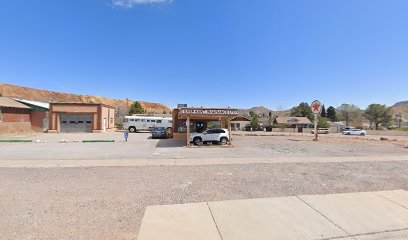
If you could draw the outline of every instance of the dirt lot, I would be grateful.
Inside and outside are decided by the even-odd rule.
[[[310,135],[256,136],[234,136],[234,148],[211,147],[203,148],[183,148],[184,142],[169,140],[148,140],[149,134],[131,134],[129,142],[124,143],[121,133],[107,133],[105,134],[44,134],[12,136],[6,138],[39,140],[39,143],[0,143],[0,160],[15,162],[47,160],[57,162],[65,159],[82,161],[119,159],[149,159],[155,161],[175,159],[209,159],[217,161],[222,158],[228,158],[238,162],[227,165],[220,164],[185,166],[89,167],[56,167],[42,168],[20,167],[14,168],[0,167],[0,239],[136,239],[146,206],[153,205],[284,196],[312,194],[408,189],[408,144],[407,140],[389,141],[372,140],[362,137],[354,138],[339,136],[322,137],[319,142],[313,142]],[[337,157],[364,157],[364,161],[350,162],[317,162],[316,159],[327,159]],[[72,141],[86,139],[115,139],[116,143],[85,143]],[[272,159],[266,163],[243,163],[249,158]],[[291,157],[300,157],[304,162],[284,162]],[[278,163],[271,161],[277,158],[285,160]],[[68,143],[59,143],[60,140],[68,140]]]
[[[364,137],[346,137],[338,135],[334,137],[322,137],[319,142],[313,142],[311,136],[307,135],[261,136],[233,136],[233,148],[208,147],[200,148],[187,148],[184,141],[149,139],[149,133],[130,134],[129,142],[125,143],[122,133],[107,133],[103,134],[40,134],[25,136],[14,136],[13,139],[32,139],[41,143],[0,143],[0,160],[94,160],[117,159],[172,159],[195,158],[261,158],[284,157],[331,157],[401,155],[408,154],[408,140],[388,141],[371,140]],[[91,139],[112,139],[117,141],[113,143],[85,143],[72,141],[86,140]],[[60,143],[59,140],[67,140],[69,143]]]
[[[136,239],[145,208],[150,205],[184,203],[297,195],[404,189],[408,191],[408,162],[388,162],[328,163],[298,163],[200,166],[170,166],[91,168],[68,168],[0,169],[0,216],[0,239],[129,239]]]

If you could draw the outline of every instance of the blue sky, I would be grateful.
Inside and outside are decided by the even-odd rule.
[[[408,99],[408,1],[402,0],[199,0],[75,0],[65,1],[45,0],[41,1],[21,0],[17,1],[3,1],[0,10],[0,82],[42,89],[123,99],[127,98],[162,103],[172,107],[179,103],[187,103],[192,106],[231,107],[247,108],[262,105],[275,109],[292,107],[302,101],[310,102],[318,98],[327,105],[337,106],[344,102],[353,103],[363,108],[373,102],[389,104]]]

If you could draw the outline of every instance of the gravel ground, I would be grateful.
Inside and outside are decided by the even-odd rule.
[[[0,239],[136,239],[139,228],[146,206],[162,204],[190,203],[195,202],[314,194],[403,189],[408,191],[408,162],[389,162],[320,163],[295,163],[236,165],[127,167],[105,168],[56,168],[44,169],[38,168],[26,169],[22,168],[14,169],[4,168],[0,169]]]
[[[166,159],[199,158],[268,158],[276,156],[281,157],[315,157],[368,156],[408,155],[408,141],[383,141],[369,140],[363,137],[357,137],[321,138],[319,142],[313,142],[311,136],[296,135],[292,136],[233,136],[233,148],[208,147],[200,148],[186,148],[184,141],[168,140],[157,140],[149,139],[150,133],[131,134],[129,142],[125,143],[122,138],[122,133],[105,133],[103,134],[41,134],[33,136],[19,136],[20,139],[29,137],[34,140],[40,140],[41,143],[0,143],[0,160],[94,160],[117,159],[153,159],[157,158]],[[85,139],[113,139],[118,142],[112,143],[73,143],[72,140],[82,140]],[[68,143],[58,143],[61,139],[71,141]]]

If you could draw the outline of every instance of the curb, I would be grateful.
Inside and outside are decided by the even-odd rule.
[[[1,143],[24,143],[33,142],[33,140],[0,140]]]
[[[111,142],[115,142],[115,140],[84,140],[81,142],[86,143],[98,143]]]

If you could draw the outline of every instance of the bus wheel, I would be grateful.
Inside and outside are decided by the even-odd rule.
[[[129,130],[129,132],[134,133],[136,132],[136,128],[134,127],[130,127]]]

